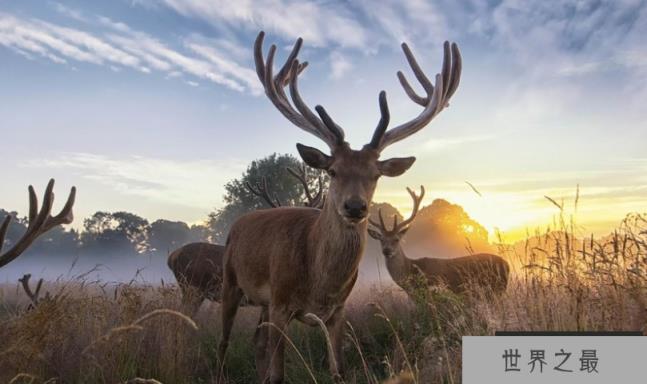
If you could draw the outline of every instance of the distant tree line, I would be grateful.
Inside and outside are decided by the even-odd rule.
[[[122,211],[114,212],[98,211],[83,220],[82,230],[55,228],[42,236],[28,252],[34,254],[75,255],[100,258],[131,257],[138,255],[166,256],[170,252],[186,243],[203,241],[224,244],[231,224],[241,215],[252,210],[269,207],[266,202],[248,190],[246,183],[254,185],[260,182],[262,177],[266,178],[270,195],[286,206],[302,206],[305,200],[305,191],[300,182],[287,172],[287,168],[299,169],[304,164],[292,155],[284,154],[273,154],[264,158],[253,161],[239,178],[232,180],[225,185],[224,205],[211,212],[202,224],[190,225],[184,222],[161,219],[151,222],[133,213]],[[421,209],[407,236],[408,242],[442,255],[454,255],[467,252],[466,246],[481,252],[489,247],[487,231],[459,206],[437,198],[433,203]],[[27,230],[27,218],[19,216],[17,212],[0,209],[0,222],[7,214],[14,217],[6,237],[6,246],[10,246]],[[395,208],[386,203],[374,203],[370,211],[375,216],[381,208],[385,218],[390,218],[395,214],[401,217]],[[310,170],[307,181],[314,191],[317,187],[318,178],[322,177],[326,187],[328,179],[321,171]]]
[[[146,254],[165,256],[176,248],[191,242],[207,241],[217,243],[224,243],[230,226],[242,214],[256,209],[268,207],[266,203],[247,189],[246,182],[255,185],[265,176],[271,194],[284,205],[301,205],[305,198],[303,187],[298,180],[288,173],[286,168],[299,169],[304,164],[292,155],[273,154],[267,157],[252,162],[241,176],[225,184],[224,206],[211,212],[202,224],[190,225],[184,222],[161,219],[152,222],[134,213],[122,211],[114,212],[98,211],[83,220],[82,230],[66,230],[62,227],[56,228],[41,236],[28,252],[34,254],[76,255],[98,257],[129,257]],[[14,216],[5,240],[7,248],[16,242],[27,229],[28,220],[14,211],[0,209],[0,222],[7,215]],[[313,187],[321,173],[317,171],[311,171],[308,175],[309,182]]]
[[[161,219],[150,223],[145,219],[135,214],[127,212],[112,212],[98,211],[90,217],[83,220],[83,229],[79,231],[73,229],[65,230],[61,227],[56,228],[42,235],[28,251],[33,254],[52,254],[65,255],[82,253],[100,256],[110,254],[111,256],[118,255],[131,256],[135,254],[154,253],[166,253],[186,243],[196,241],[207,241],[209,232],[207,225],[192,225],[179,221],[172,221]],[[15,218],[10,226],[6,240],[6,247],[16,242],[27,229],[27,220],[16,213],[0,209],[0,221],[8,214]]]

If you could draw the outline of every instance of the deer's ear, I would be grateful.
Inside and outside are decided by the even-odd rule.
[[[381,161],[378,161],[378,168],[382,175],[393,177],[399,176],[409,169],[415,161],[417,159],[414,157],[408,157],[404,158],[393,158]]]
[[[398,232],[398,235],[401,236],[405,235],[409,229],[410,227],[411,226],[407,226],[405,227]]]
[[[309,166],[313,168],[327,170],[332,163],[332,157],[327,155],[315,148],[303,145],[298,143],[297,145],[297,149],[303,161]]]
[[[381,240],[382,237],[380,232],[377,231],[369,227],[367,230],[368,230],[368,234],[373,238],[377,240]]]

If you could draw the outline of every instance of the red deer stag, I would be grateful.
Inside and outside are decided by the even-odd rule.
[[[262,31],[255,40],[254,53],[257,74],[270,101],[293,124],[320,139],[329,147],[331,154],[327,155],[317,149],[297,143],[297,149],[304,162],[311,167],[328,171],[330,185],[323,208],[284,207],[247,213],[239,218],[230,229],[225,252],[222,315],[223,332],[219,350],[219,360],[223,363],[239,301],[244,295],[253,303],[262,307],[259,325],[269,321],[272,326],[257,328],[255,336],[257,371],[260,379],[282,384],[284,376],[284,341],[280,334],[294,318],[312,325],[318,324],[309,314],[314,314],[324,322],[330,334],[333,347],[328,356],[330,372],[336,381],[340,381],[344,304],[357,279],[359,262],[366,242],[366,217],[378,179],[382,176],[400,176],[414,163],[414,157],[379,160],[380,154],[385,148],[421,130],[444,108],[458,87],[461,70],[461,59],[457,45],[445,42],[442,73],[435,76],[435,86],[423,72],[406,44],[402,44],[403,51],[414,73],[426,92],[425,97],[415,93],[400,71],[398,77],[406,93],[414,102],[423,106],[422,112],[414,119],[387,131],[390,116],[384,90],[378,95],[381,117],[370,142],[358,150],[353,150],[345,140],[343,129],[335,123],[322,106],[315,106],[318,117],[304,102],[298,90],[297,79],[308,63],[298,61],[297,56],[303,41],[298,39],[282,68],[274,75],[273,64],[277,46],[271,45],[266,61],[262,51],[264,36]],[[292,104],[283,89],[288,86]]]
[[[33,187],[30,185],[28,189],[29,195],[29,223],[26,231],[20,239],[9,249],[5,253],[1,253],[7,231],[11,220],[11,216],[7,216],[0,227],[0,268],[10,263],[23,253],[38,237],[56,226],[64,224],[70,224],[73,220],[73,214],[72,209],[74,204],[76,192],[76,187],[72,188],[66,203],[61,211],[58,215],[52,217],[51,214],[54,198],[53,187],[54,189],[54,179],[50,179],[45,191],[42,207],[38,210],[38,201]]]
[[[194,316],[202,303],[206,299],[216,302],[221,301],[223,255],[225,246],[203,242],[197,242],[185,245],[172,252],[168,257],[167,264],[172,271],[182,292],[183,302],[189,312]],[[304,165],[300,173],[288,167],[287,170],[303,185],[305,193],[304,206],[319,208],[323,201],[323,180],[319,178],[319,190],[314,195],[310,190],[307,177],[307,172]],[[264,176],[255,186],[249,183],[245,184],[249,191],[261,198],[272,207],[278,207],[282,205],[279,199],[272,195],[267,184],[267,180]]]
[[[425,192],[424,187],[421,186],[421,193],[419,197],[411,189],[406,188],[414,202],[413,210],[409,218],[398,224],[397,215],[393,215],[393,226],[389,231],[385,224],[380,210],[379,213],[379,223],[369,219],[371,226],[368,230],[369,235],[375,239],[380,241],[387,268],[393,280],[409,294],[412,287],[412,280],[420,272],[429,285],[434,286],[446,283],[450,290],[457,293],[464,292],[472,284],[485,288],[495,293],[500,293],[506,290],[508,280],[509,268],[508,262],[498,256],[484,253],[449,259],[433,258],[410,259],[406,255],[400,243],[417,214]]]

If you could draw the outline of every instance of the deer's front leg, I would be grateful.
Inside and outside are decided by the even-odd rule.
[[[283,307],[270,306],[269,313],[269,321],[272,325],[269,326],[267,351],[270,357],[269,384],[279,384],[283,383],[284,375],[284,342],[283,333],[286,332],[290,317],[289,311]]]
[[[266,306],[262,307],[258,325],[254,335],[255,350],[255,360],[259,382],[261,383],[266,379],[268,371],[268,359],[269,359],[267,346],[269,329],[267,324],[263,324],[269,321],[269,310]]]
[[[332,352],[334,353],[328,355],[329,363],[329,369],[332,376],[336,383],[340,383],[343,382],[341,375],[343,374],[343,346],[344,324],[345,319],[343,306],[335,310],[335,311],[331,317],[326,323],[326,327],[330,336],[332,345]]]

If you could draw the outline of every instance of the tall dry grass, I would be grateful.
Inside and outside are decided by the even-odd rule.
[[[377,286],[355,292],[347,306],[348,333],[345,343],[346,383],[461,383],[461,336],[466,335],[491,335],[497,330],[645,330],[647,318],[647,220],[645,215],[630,214],[612,234],[605,238],[577,237],[577,226],[562,213],[553,228],[529,236],[525,244],[516,247],[500,245],[500,252],[513,265],[508,290],[498,297],[479,287],[459,296],[443,289],[427,289],[414,280],[410,298],[395,286]],[[219,377],[216,348],[220,325],[217,305],[204,306],[195,323],[180,314],[183,310],[178,289],[174,286],[118,285],[109,289],[101,284],[73,281],[44,286],[53,294],[31,310],[15,286],[0,290],[0,382],[29,383],[211,383]],[[326,361],[326,341],[320,329],[295,324],[290,329],[286,376],[289,383],[330,383]],[[251,341],[258,314],[256,309],[247,307],[240,310],[222,377],[226,383],[247,383],[256,381]]]

